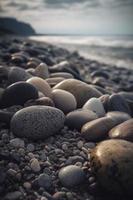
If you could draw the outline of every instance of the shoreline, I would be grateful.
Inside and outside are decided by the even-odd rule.
[[[95,97],[99,103],[95,105],[96,113],[91,112],[92,122],[103,117],[108,120],[107,113],[111,111],[119,111],[111,122],[114,128],[117,124],[122,123],[126,120],[132,119],[133,113],[132,107],[133,103],[133,69],[119,68],[115,66],[105,65],[94,60],[85,59],[76,52],[70,52],[67,50],[48,43],[37,42],[23,37],[10,38],[7,36],[0,40],[0,97],[0,151],[0,174],[2,178],[0,182],[0,196],[5,200],[37,200],[104,200],[108,199],[110,200],[119,199],[119,196],[111,194],[108,190],[102,189],[92,171],[91,166],[91,153],[99,141],[107,140],[108,136],[103,135],[100,138],[99,134],[91,140],[87,140],[82,135],[80,130],[75,129],[71,129],[71,122],[58,129],[58,121],[65,117],[69,114],[68,107],[73,110],[81,110],[86,101],[90,98]],[[33,120],[28,115],[30,111],[27,111],[27,117],[22,120],[23,122],[16,136],[10,126],[15,124],[12,120],[17,111],[21,112],[31,106],[36,107],[42,105],[41,110],[50,109],[51,115],[44,119],[46,122],[45,130],[50,134],[54,130],[47,130],[47,121],[52,118],[52,110],[57,108],[56,101],[51,94],[54,87],[58,89],[57,85],[63,81],[70,81],[75,81],[73,86],[69,87],[69,91],[77,84],[79,84],[73,93],[69,92],[62,95],[67,95],[61,102],[57,97],[58,106],[63,103],[67,104],[55,110],[59,115],[63,112],[61,119],[54,115],[57,121],[56,125],[51,121],[57,130],[57,134],[50,135],[45,139],[36,139],[41,132],[34,138],[32,132],[40,130],[38,125],[34,129],[34,121],[40,119],[38,112],[34,120],[30,122],[29,133],[31,129],[31,136],[27,131],[27,135],[19,137],[20,132],[24,130],[23,126],[26,120]],[[81,169],[84,174],[83,176],[76,171],[77,175],[73,175],[64,181],[72,184],[71,188],[61,182],[59,175],[61,169],[70,165],[74,165]],[[36,76],[46,81],[42,90],[36,89],[32,83],[28,85],[27,80]],[[27,88],[25,95],[21,94],[22,88],[13,93],[14,89],[9,92],[10,87],[17,84],[18,82]],[[122,200],[128,199],[128,195],[126,192],[125,196],[120,196]],[[6,101],[2,102],[3,95],[4,93]],[[45,64],[37,70],[40,63]],[[16,131],[21,123],[15,126]],[[67,175],[74,173],[71,170]],[[81,123],[76,122],[75,127]],[[78,95],[72,95],[76,91]],[[78,186],[75,180],[79,181]],[[93,94],[89,93],[91,89]],[[27,100],[24,99],[27,94]],[[73,102],[68,104],[69,100]],[[123,116],[123,112],[127,113]],[[97,128],[102,128],[102,125]],[[80,90],[80,83],[82,89]],[[63,123],[62,120],[59,124]],[[99,105],[101,106],[99,111]],[[77,176],[72,179],[73,176]]]

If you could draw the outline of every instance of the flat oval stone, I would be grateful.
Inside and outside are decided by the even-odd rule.
[[[5,108],[13,105],[24,105],[25,102],[31,99],[37,99],[38,97],[38,92],[34,86],[28,83],[24,82],[19,82],[15,83],[7,87],[2,94],[0,101],[0,106],[1,108]]]
[[[59,109],[48,106],[29,106],[31,107],[24,108],[17,112],[16,112],[11,121],[11,129],[14,135],[15,135],[18,137],[24,137],[29,138],[34,140],[39,139],[44,139],[50,136],[55,134],[63,127],[65,119],[65,117],[62,111],[59,110]]]
[[[75,98],[71,93],[64,90],[58,89],[54,89],[52,92],[52,98],[54,102],[55,106],[56,107],[64,112],[65,114],[70,112],[76,109],[77,105],[76,99]]]
[[[50,76],[52,78],[58,77],[62,77],[66,79],[70,78],[74,78],[72,74],[65,72],[58,72],[56,73],[51,73]]]
[[[41,105],[54,107],[54,103],[53,100],[48,97],[42,97],[40,98],[32,100],[34,99],[30,100],[28,100],[24,105],[25,107],[35,105]]]
[[[69,187],[72,187],[82,184],[85,179],[85,175],[83,170],[79,167],[74,165],[71,165],[67,166],[63,168],[59,171],[59,178],[63,186],[71,188]]]
[[[57,84],[63,81],[64,80],[66,79],[62,77],[49,77],[51,78],[47,78],[46,81],[51,87],[53,87]]]
[[[31,74],[27,72],[23,69],[19,67],[12,67],[9,69],[8,76],[8,80],[9,84],[10,84],[20,81],[25,81],[33,76]]]
[[[28,78],[27,83],[29,83],[34,86],[37,90],[43,93],[44,95],[48,97],[52,97],[51,92],[51,88],[47,82],[43,79],[38,77],[33,77],[29,79]]]
[[[94,97],[90,99],[83,105],[83,109],[85,109],[92,110],[95,114],[96,112],[97,116],[102,117],[105,115],[105,111],[103,105],[99,99],[98,98],[94,98]]]
[[[125,121],[129,120],[130,118],[131,120],[131,116],[127,113],[116,111],[111,111],[113,112],[109,112],[105,115],[108,117],[111,117],[113,121],[114,120],[116,123],[116,125],[124,122]]]
[[[113,139],[122,139],[126,140],[131,141],[133,142],[133,119],[130,119],[120,124],[109,131],[109,137]]]
[[[96,89],[81,81],[74,79],[68,79],[66,80],[65,80],[61,82],[54,87],[54,89],[62,89],[67,91],[71,93],[75,96],[77,103],[77,107],[80,108],[83,106],[86,101],[93,97],[99,97],[103,94]]]
[[[111,192],[116,195],[121,195],[127,198],[132,195],[133,195],[133,166],[133,143],[127,141],[121,140],[116,140],[110,139],[112,140],[107,140],[100,143],[93,150],[92,149],[90,162],[91,168],[97,179],[97,180],[102,187],[109,192]]]
[[[111,118],[107,117],[101,117],[103,118],[96,119],[83,125],[83,126],[81,130],[81,136],[83,136],[86,140],[91,141],[95,141],[93,142],[99,141],[107,137],[108,135],[109,130],[113,128],[115,125],[115,123]]]
[[[98,118],[97,116],[93,111],[89,110],[78,109],[78,110],[73,111],[67,114],[66,117],[65,125],[69,127],[71,129],[76,129],[80,131],[83,125],[87,123],[88,122],[89,122]]]
[[[118,94],[115,94],[111,95],[109,99],[108,106],[109,109],[107,110],[114,111],[118,111],[125,112],[129,114],[131,113],[130,110],[130,109],[126,101],[123,97]]]

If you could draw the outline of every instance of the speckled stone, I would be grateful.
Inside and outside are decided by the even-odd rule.
[[[81,81],[74,79],[68,79],[66,80],[65,80],[61,82],[54,87],[54,89],[62,89],[67,91],[71,93],[75,96],[77,103],[78,108],[80,108],[84,105],[86,101],[93,97],[99,97],[103,94],[96,89]]]
[[[96,114],[93,111],[89,110],[78,109],[78,110],[73,111],[67,114],[66,117],[65,125],[66,125],[71,129],[76,129],[80,131],[83,125],[87,123],[88,122],[89,122],[98,118]]]
[[[27,72],[23,69],[19,67],[12,67],[9,69],[8,76],[8,80],[9,84],[10,84],[20,81],[25,81],[33,76]]]
[[[41,92],[46,96],[51,98],[52,97],[51,92],[51,88],[47,82],[43,79],[39,77],[33,77],[29,79],[28,78],[27,83],[29,83],[34,86],[37,90]]]
[[[11,121],[11,129],[13,133],[13,134],[19,137],[26,137],[32,139],[44,139],[50,136],[51,135],[55,134],[63,127],[65,119],[65,117],[62,111],[59,110],[59,109],[48,106],[31,106],[26,108],[19,110],[21,111],[16,112]]]
[[[98,98],[94,98],[94,97],[90,99],[83,105],[83,109],[85,109],[92,110],[95,114],[96,112],[97,116],[102,117],[105,115],[105,111],[103,105],[99,99]]]
[[[71,93],[64,90],[58,89],[56,89],[52,91],[52,98],[54,102],[56,108],[57,108],[63,111],[65,114],[70,112],[76,109],[77,105],[76,99],[75,98]]]
[[[37,99],[38,97],[38,92],[34,86],[28,83],[24,82],[18,82],[16,83],[15,83],[7,87],[2,94],[2,96],[0,100],[0,107],[3,108],[8,107],[14,105],[24,105],[24,103],[30,99]]]
[[[127,141],[121,140],[112,140],[114,139],[110,140],[104,141],[98,144],[92,151],[91,156],[91,160],[90,165],[91,163],[91,168],[97,179],[97,180],[102,187],[109,192],[116,194],[121,195],[127,198],[132,195],[133,195],[133,166],[133,143]]]
[[[113,128],[115,125],[115,123],[111,118],[107,117],[101,117],[103,118],[96,119],[83,125],[82,129],[81,130],[81,136],[85,138],[86,140],[91,141],[95,141],[93,142],[99,141],[107,137],[108,135],[109,130]]]
[[[133,142],[133,119],[131,119],[129,120],[124,122],[110,130],[109,135],[110,138],[115,139],[122,139],[126,140],[131,141]]]
[[[63,186],[68,187],[74,187],[74,186],[82,184],[85,180],[85,175],[83,171],[80,167],[74,165],[70,165],[68,166],[67,166],[63,168],[59,171],[59,178]]]

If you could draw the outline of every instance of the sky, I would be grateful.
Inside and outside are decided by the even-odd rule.
[[[78,34],[105,35],[120,34],[118,35],[133,34],[133,0],[0,0],[0,16],[6,16],[15,17],[20,20],[30,23],[36,31],[37,33],[54,34]]]

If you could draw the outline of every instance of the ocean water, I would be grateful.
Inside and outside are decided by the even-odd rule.
[[[83,56],[87,58],[101,62],[107,64],[115,65],[119,67],[133,68],[133,36],[83,36],[34,36],[30,38],[34,40],[48,42],[58,46],[61,47],[65,48],[71,51],[77,51]]]

